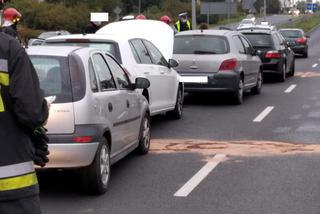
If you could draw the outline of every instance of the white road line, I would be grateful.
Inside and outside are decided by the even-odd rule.
[[[176,197],[186,197],[201,183],[218,164],[222,161],[223,161],[226,156],[225,154],[216,154],[213,158],[196,173],[190,180],[177,191],[174,195]]]
[[[312,68],[314,68],[318,66],[318,64],[316,63],[314,64],[313,64]]]
[[[291,85],[287,90],[286,88],[285,93],[290,93],[295,89],[297,85],[295,84]]]
[[[275,108],[272,106],[270,106],[268,107],[256,117],[253,121],[254,122],[260,122]]]

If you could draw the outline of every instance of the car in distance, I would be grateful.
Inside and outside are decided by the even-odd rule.
[[[150,144],[150,120],[147,100],[136,89],[149,87],[149,81],[144,78],[137,78],[135,83],[131,83],[126,73],[112,56],[98,49],[89,48],[36,46],[26,49],[39,77],[40,86],[46,96],[50,96],[53,101],[50,107],[50,113],[47,125],[49,141],[50,160],[45,169],[77,169],[80,173],[84,190],[96,194],[103,194],[107,189],[110,177],[110,165],[121,159],[131,151],[136,150],[142,154],[147,154]]]
[[[280,29],[279,31],[286,40],[287,41],[289,46],[294,52],[294,53],[301,54],[302,54],[303,57],[307,58],[308,56],[308,36],[306,36],[303,30],[298,28],[283,28],[285,29]]]
[[[253,28],[243,29],[239,30],[250,42],[260,58],[263,64],[263,73],[274,73],[278,75],[278,79],[282,82],[285,81],[287,76],[293,76],[295,71],[295,60],[294,53],[288,45],[283,37],[275,28],[271,27],[262,27],[256,26]]]
[[[111,53],[124,67],[128,72],[132,78],[139,76],[147,78],[151,84],[150,88],[140,91],[147,99],[149,103],[150,112],[151,116],[166,113],[171,117],[178,120],[182,117],[183,99],[183,92],[184,94],[183,84],[180,80],[180,75],[173,69],[179,64],[172,59],[173,39],[174,34],[172,28],[161,21],[147,20],[129,20],[125,21],[115,22],[107,25],[94,34],[90,34],[84,35],[80,34],[52,37],[46,40],[44,45],[59,45],[93,47],[97,47]]]
[[[179,60],[179,65],[176,69],[180,74],[185,85],[185,91],[190,92],[230,92],[234,103],[239,104],[243,103],[243,92],[250,89],[254,94],[260,94],[263,80],[261,61],[255,52],[248,40],[241,34],[235,31],[221,30],[193,30],[179,33],[175,35],[174,52],[174,59]]]
[[[42,44],[45,40],[46,39],[50,37],[61,35],[69,35],[70,33],[70,32],[62,30],[58,31],[49,31],[43,32],[36,38],[30,38],[28,42],[28,46],[31,46],[42,45]]]
[[[249,27],[251,27],[255,25],[256,23],[255,24],[255,19],[253,18],[247,18],[245,19],[244,19],[240,22],[238,27],[236,28],[239,29]]]

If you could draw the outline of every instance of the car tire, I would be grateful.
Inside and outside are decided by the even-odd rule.
[[[170,111],[167,113],[170,118],[175,119],[180,119],[182,118],[183,110],[183,103],[184,99],[183,94],[183,90],[181,86],[179,86],[178,89],[177,93],[176,102],[174,110]]]
[[[279,79],[280,82],[285,82],[286,78],[286,74],[287,76],[286,71],[286,64],[284,61],[280,68],[280,72]]]
[[[244,83],[242,78],[240,78],[238,82],[238,86],[236,91],[233,94],[233,102],[235,105],[239,105],[243,103],[244,86]]]
[[[254,94],[260,94],[262,89],[263,79],[263,75],[261,69],[258,74],[258,76],[256,86],[251,89],[251,92]]]
[[[294,76],[295,72],[295,59],[293,59],[293,60],[290,71],[288,74],[290,76]]]
[[[142,118],[139,135],[139,143],[137,149],[136,147],[136,152],[141,155],[146,154],[149,152],[151,135],[150,128],[150,117],[148,113],[145,113],[144,117]]]
[[[111,165],[110,158],[110,147],[109,147],[107,139],[104,137],[102,137],[99,143],[99,145],[94,159],[92,164],[90,166],[86,167],[82,170],[82,183],[84,191],[87,193],[95,195],[99,195],[103,194],[107,191],[110,178]]]
[[[308,58],[308,49],[307,47],[303,54],[304,59],[305,58]]]

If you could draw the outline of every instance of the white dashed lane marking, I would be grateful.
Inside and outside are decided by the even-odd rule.
[[[312,68],[314,68],[318,66],[317,62],[316,64],[313,64]]]
[[[286,92],[284,93],[290,93],[295,89],[297,85],[295,84],[292,85],[284,91]]]
[[[261,122],[274,108],[274,106],[268,106],[265,110],[258,115],[253,121],[254,122]]]
[[[209,174],[219,163],[225,159],[226,155],[224,154],[217,154],[209,161],[185,184],[173,195],[176,197],[186,197],[203,181]]]

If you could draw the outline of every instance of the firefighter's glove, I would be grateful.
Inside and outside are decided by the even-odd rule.
[[[48,144],[49,140],[46,134],[47,130],[43,127],[41,127],[36,129],[35,129],[33,133],[33,141],[35,149],[34,163],[39,166],[44,167],[45,165],[49,160],[47,156],[49,155]]]

